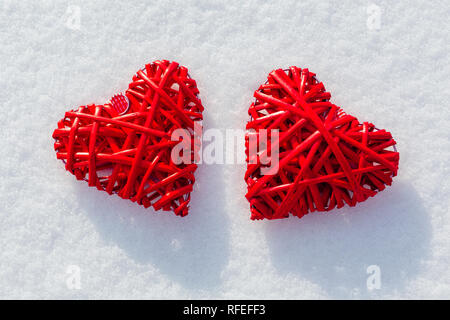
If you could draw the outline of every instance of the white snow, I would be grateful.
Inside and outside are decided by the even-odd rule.
[[[0,298],[253,298],[257,299],[348,298],[450,298],[450,199],[449,166],[450,154],[449,7],[447,1],[338,1],[334,2],[302,1],[152,1],[24,1],[2,0],[0,7],[0,151]],[[110,196],[75,180],[55,157],[51,133],[66,110],[89,103],[100,103],[124,89],[137,69],[156,59],[176,60],[189,68],[191,76],[196,79],[205,108],[204,128],[235,129],[244,127],[253,92],[272,69],[296,65],[313,70],[333,95],[332,101],[363,121],[367,120],[391,131],[398,143],[401,158],[399,174],[392,187],[356,207],[278,221],[250,222],[248,204],[245,198],[244,165],[202,165],[196,173],[197,183],[188,217],[180,218],[168,213],[157,214],[116,196]],[[382,287],[369,291],[366,285],[369,265],[380,266]],[[79,267],[80,290],[67,285],[76,276],[71,266]]]

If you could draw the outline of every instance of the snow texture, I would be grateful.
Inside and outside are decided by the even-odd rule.
[[[150,298],[355,299],[450,298],[450,182],[450,158],[449,3],[445,1],[228,1],[37,1],[2,0],[0,6],[0,103],[0,298],[67,298],[71,299]],[[205,108],[205,129],[236,129],[244,127],[253,92],[273,68],[295,65],[315,71],[333,96],[332,101],[363,121],[369,121],[392,132],[401,155],[399,174],[391,187],[356,207],[276,221],[250,221],[244,178],[245,165],[201,165],[196,174],[197,182],[188,218],[179,218],[170,213],[157,213],[115,196],[110,196],[75,180],[55,157],[51,133],[66,110],[89,103],[102,103],[114,94],[125,89],[133,74],[146,63],[156,59],[175,60],[186,66],[197,81]],[[380,267],[380,289],[368,290],[366,284],[371,264]],[[73,285],[76,274],[72,266],[79,271],[80,289]]]

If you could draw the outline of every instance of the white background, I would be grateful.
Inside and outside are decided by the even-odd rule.
[[[152,3],[143,1],[24,1],[2,0],[0,7],[0,152],[0,298],[405,298],[450,298],[449,158],[450,154],[449,59],[449,5],[447,1],[259,1],[156,1]],[[89,103],[102,103],[115,93],[125,89],[134,73],[145,64],[156,59],[175,60],[186,66],[197,81],[205,108],[205,128],[244,128],[253,92],[272,69],[295,65],[315,71],[333,96],[332,101],[363,121],[370,121],[391,131],[397,141],[401,157],[399,174],[391,187],[357,207],[277,221],[251,222],[245,197],[244,165],[202,165],[196,173],[197,183],[188,217],[180,218],[165,212],[159,213],[96,190],[74,179],[55,158],[51,133],[66,110]],[[381,289],[367,291],[367,268],[376,264],[381,271]],[[80,266],[81,288],[73,291],[66,286],[69,265]]]

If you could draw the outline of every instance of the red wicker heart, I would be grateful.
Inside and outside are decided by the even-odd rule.
[[[259,87],[254,94],[256,101],[248,108],[251,119],[247,125],[247,130],[254,129],[257,136],[262,129],[268,130],[279,129],[279,141],[270,148],[278,147],[279,153],[278,171],[274,174],[264,175],[262,171],[264,167],[259,160],[248,163],[245,178],[248,188],[247,198],[250,203],[251,219],[275,219],[288,217],[290,213],[300,218],[307,213],[315,211],[328,211],[336,207],[341,208],[345,203],[351,206],[366,200],[392,183],[392,177],[397,174],[399,158],[391,133],[384,130],[379,130],[371,123],[360,123],[355,117],[346,114],[338,107],[329,101],[331,94],[325,91],[324,85],[316,79],[315,74],[303,69],[292,67],[287,70],[274,70],[269,74],[267,82]],[[254,155],[249,154],[249,132],[246,136],[246,145],[247,163]],[[259,152],[268,153],[268,148]],[[391,146],[393,150],[387,150]]]
[[[111,194],[115,193],[125,199],[130,199],[146,207],[153,206],[155,210],[162,209],[168,211],[172,210],[176,215],[184,216],[188,214],[188,205],[195,180],[194,173],[197,167],[195,163],[184,163],[177,165],[171,160],[171,150],[179,141],[171,141],[171,133],[178,128],[187,129],[193,141],[194,122],[202,119],[203,108],[195,81],[189,77],[187,68],[170,61],[156,61],[147,65],[134,76],[125,95],[115,95],[110,102],[103,105],[80,106],[77,110],[66,112],[65,117],[58,122],[58,128],[53,132],[54,146],[57,157],[65,162],[65,168],[81,180],[86,180],[90,186],[94,186]],[[195,157],[194,149],[191,156],[193,162]]]

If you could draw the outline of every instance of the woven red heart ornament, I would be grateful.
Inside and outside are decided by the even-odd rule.
[[[124,95],[115,95],[107,104],[81,106],[77,109],[66,113],[64,118],[58,122],[58,128],[53,132],[54,146],[57,157],[65,162],[65,168],[79,179],[87,181],[89,186],[94,186],[111,194],[115,193],[125,199],[129,199],[146,207],[153,206],[155,210],[173,211],[176,215],[183,216],[187,215],[190,196],[195,180],[194,175],[197,165],[193,162],[195,158],[194,147],[192,153],[192,163],[175,164],[171,158],[171,150],[180,141],[171,141],[171,133],[177,129],[186,129],[194,142],[194,122],[202,119],[203,106],[199,98],[196,83],[188,74],[188,69],[174,62],[164,61],[155,61],[136,73]]]
[[[259,135],[263,128],[269,137],[273,129],[278,129],[279,139],[275,143],[267,144],[267,150],[259,150],[258,156],[277,146],[279,153],[278,169],[275,174],[262,174],[263,164],[259,161],[250,162],[256,155],[249,154],[249,139],[250,133],[246,133],[247,170],[245,174],[245,180],[248,186],[247,198],[250,203],[251,219],[276,219],[288,217],[289,213],[300,218],[309,212],[320,211],[328,211],[336,207],[341,208],[346,204],[352,206],[373,196],[392,183],[392,177],[397,174],[399,155],[395,148],[396,143],[389,132],[377,129],[372,123],[361,123],[354,117],[343,112],[341,108],[330,102],[331,94],[325,91],[324,85],[316,79],[315,74],[297,67],[292,67],[287,70],[274,70],[269,74],[267,82],[254,92],[255,101],[249,108],[250,120],[247,125],[247,130],[253,130],[255,135]]]

